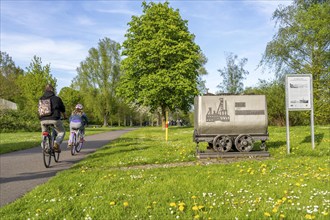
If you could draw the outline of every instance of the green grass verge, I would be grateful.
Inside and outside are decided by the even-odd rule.
[[[315,150],[311,149],[309,127],[291,127],[291,145],[292,151],[291,155],[286,155],[286,134],[285,127],[269,127],[270,139],[267,145],[272,158],[264,160],[247,159],[230,163],[225,163],[221,160],[214,161],[208,160],[201,162],[194,157],[195,145],[192,141],[193,128],[169,128],[169,142],[165,142],[164,132],[159,128],[143,128],[128,133],[92,154],[68,170],[59,173],[45,184],[39,186],[16,201],[0,209],[0,215],[6,219],[158,219],[296,219],[329,219],[330,203],[329,176],[329,154],[330,135],[328,126],[316,126],[315,131]]]
[[[17,132],[13,133],[0,133],[0,154],[8,153],[9,152],[27,149],[34,147],[39,146],[41,141],[41,132]],[[98,128],[86,128],[86,136],[104,132],[123,129],[123,127],[115,127],[111,128],[103,127]],[[67,140],[69,136],[69,131],[66,131],[65,140]]]

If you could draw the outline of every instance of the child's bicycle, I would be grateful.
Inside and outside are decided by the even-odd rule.
[[[70,135],[72,136],[70,138],[72,142],[71,145],[72,143],[71,150],[71,154],[74,155],[76,154],[74,153],[79,153],[81,151],[83,144],[83,136],[80,129],[73,129],[73,130]]]
[[[41,145],[42,145],[43,157],[44,164],[46,168],[49,168],[50,166],[51,158],[53,155],[55,162],[58,162],[60,153],[59,152],[55,152],[54,147],[54,142],[57,136],[57,133],[55,129],[53,124],[48,124],[47,126],[46,124],[47,130],[48,131],[42,132],[43,137]]]

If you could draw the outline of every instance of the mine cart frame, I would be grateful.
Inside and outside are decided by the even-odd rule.
[[[222,158],[245,157],[270,157],[269,152],[266,151],[266,142],[269,138],[269,134],[244,134],[232,135],[210,134],[197,134],[197,130],[194,130],[193,141],[196,142],[196,154],[198,158]],[[261,140],[260,151],[252,151],[253,143],[258,140]],[[198,144],[201,142],[208,142],[209,146],[206,151],[201,151]],[[231,146],[226,151],[226,147],[227,144]],[[237,151],[229,151],[231,150],[235,150],[235,147]]]

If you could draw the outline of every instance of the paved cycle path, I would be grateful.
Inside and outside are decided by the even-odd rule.
[[[50,178],[56,175],[57,172],[68,169],[75,163],[79,161],[92,152],[124,134],[135,129],[130,127],[129,129],[113,131],[84,137],[86,141],[80,153],[72,156],[70,151],[67,147],[67,141],[63,141],[61,147],[62,151],[59,159],[59,163],[55,163],[52,157],[50,168],[45,168],[40,146],[29,149],[0,155],[0,207],[12,202],[37,186],[45,182]],[[69,131],[65,133],[68,135]]]

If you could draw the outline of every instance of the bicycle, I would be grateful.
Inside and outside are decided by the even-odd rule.
[[[42,143],[43,159],[45,167],[48,168],[50,167],[51,159],[52,155],[54,157],[54,161],[57,163],[59,161],[59,157],[60,153],[59,152],[55,152],[54,147],[54,143],[57,136],[57,133],[55,129],[53,124],[49,124],[44,126],[48,127],[47,128],[47,131],[43,132],[42,131],[43,140],[42,138]]]
[[[72,144],[71,149],[71,155],[75,155],[76,151],[78,154],[81,150],[83,145],[83,136],[80,129],[73,129],[73,131],[71,133],[71,139],[72,143],[70,144]]]

